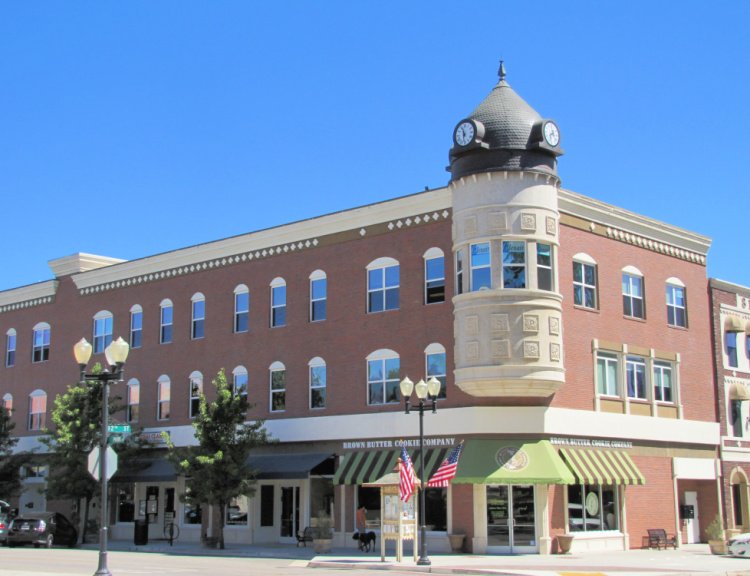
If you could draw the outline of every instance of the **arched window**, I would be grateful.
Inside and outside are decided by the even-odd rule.
[[[309,361],[308,365],[309,371],[310,409],[321,409],[326,407],[327,395],[327,370],[325,361],[319,357],[315,357]]]
[[[248,370],[243,366],[237,366],[232,370],[233,378],[233,393],[236,395],[247,396],[248,390]]]
[[[390,310],[395,310],[399,308],[400,279],[400,266],[398,261],[392,258],[384,257],[373,261],[367,266],[368,280],[368,300],[367,309],[368,313],[380,312]]]
[[[32,348],[32,362],[37,363],[47,361],[49,357],[51,334],[51,329],[49,324],[45,322],[42,322],[35,325],[33,329]]]
[[[10,328],[6,333],[6,344],[5,367],[11,367],[15,365],[16,345],[16,339],[17,337],[15,329]]]
[[[283,278],[277,277],[270,283],[271,293],[271,314],[270,323],[271,327],[280,327],[286,325],[286,308],[287,304],[286,283]]]
[[[400,381],[400,356],[395,352],[388,349],[380,349],[367,356],[367,396],[369,405],[379,405],[389,403],[398,403],[400,399],[399,385]]]
[[[93,353],[103,353],[106,348],[112,341],[113,327],[113,316],[111,312],[104,310],[97,312],[93,319]]]
[[[447,394],[447,380],[446,357],[446,350],[441,344],[435,343],[431,343],[425,350],[425,374],[427,378],[435,377],[440,381],[441,385],[440,391],[438,395],[438,399],[446,398]]]
[[[270,378],[270,408],[271,412],[280,412],[285,410],[286,378],[286,369],[284,364],[277,361],[272,364],[269,368]]]
[[[172,301],[168,299],[164,299],[160,304],[160,343],[162,344],[171,343],[173,336],[173,306]]]
[[[3,395],[2,403],[3,407],[9,414],[12,412],[13,408],[13,398],[12,394],[8,393],[7,393]]]
[[[140,387],[138,379],[133,378],[128,381],[127,388],[127,422],[138,422],[139,418]]]
[[[165,375],[161,375],[158,379],[157,383],[158,387],[157,402],[157,420],[168,420],[170,417],[171,383],[169,377]]]
[[[234,290],[234,332],[237,333],[247,332],[249,329],[249,321],[250,299],[248,287],[244,284],[239,284]]]
[[[203,377],[202,373],[198,371],[193,371],[189,377],[189,417],[194,418],[199,414],[200,398],[203,392]]]
[[[131,307],[130,312],[130,345],[131,349],[140,348],[142,345],[142,333],[143,313],[141,305],[136,304]]]
[[[28,431],[39,431],[46,427],[47,395],[44,391],[37,389],[32,392],[29,396]]]
[[[443,251],[439,248],[433,247],[426,251],[423,256],[424,262],[424,280],[425,284],[424,291],[424,304],[430,304],[437,303],[445,301],[445,260]]]
[[[201,292],[194,294],[191,298],[192,315],[191,326],[191,339],[201,339],[204,337],[205,325],[205,315],[206,311],[205,306],[205,297]]]
[[[573,281],[574,305],[591,309],[598,309],[597,275],[597,264],[595,260],[587,254],[583,253],[579,253],[573,256]]]
[[[686,299],[685,284],[677,278],[672,277],[667,279],[666,284],[666,300],[668,325],[685,328],[687,327],[687,316]]]
[[[644,287],[643,274],[636,268],[632,266],[627,266],[622,271],[623,314],[627,317],[645,319]]]
[[[325,273],[321,270],[315,270],[310,276],[310,322],[324,321],[327,317],[327,278]]]

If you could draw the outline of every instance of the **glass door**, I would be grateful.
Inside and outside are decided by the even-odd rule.
[[[299,486],[295,487],[281,486],[281,493],[280,520],[280,536],[283,541],[288,538],[296,541],[296,534],[300,529],[299,524],[300,490]]]
[[[487,542],[488,552],[499,553],[532,553],[538,551],[535,533],[535,522],[534,489],[532,485],[507,486],[487,486]]]

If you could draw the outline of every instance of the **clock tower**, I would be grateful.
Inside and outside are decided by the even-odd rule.
[[[547,401],[564,382],[562,309],[557,267],[559,232],[557,157],[562,154],[559,129],[553,121],[540,116],[507,84],[504,65],[501,61],[498,84],[473,112],[458,122],[453,132],[453,145],[449,153],[453,212],[453,247],[456,269],[456,294],[454,298],[455,380],[460,389],[474,396],[528,398],[540,403]]]

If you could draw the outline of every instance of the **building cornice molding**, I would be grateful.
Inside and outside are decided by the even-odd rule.
[[[747,298],[750,298],[750,287],[739,285],[728,281],[720,280],[722,279],[710,278],[709,283],[711,288],[721,290],[730,293],[738,294]]]
[[[28,308],[51,303],[55,297],[59,283],[56,279],[47,281],[0,292],[0,313],[3,313]]]

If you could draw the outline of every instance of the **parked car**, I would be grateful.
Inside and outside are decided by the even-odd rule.
[[[729,540],[728,545],[728,552],[733,556],[750,558],[750,533],[743,533]]]
[[[52,512],[38,512],[34,513],[28,512],[20,515],[13,519],[7,532],[6,543],[9,547],[26,544],[31,544],[35,547],[45,546],[49,548],[56,544],[63,544],[73,548],[76,544],[78,539],[77,529],[62,513]]]
[[[4,544],[6,541],[7,532],[10,524],[12,520],[12,515],[4,513],[0,513],[0,544]]]

